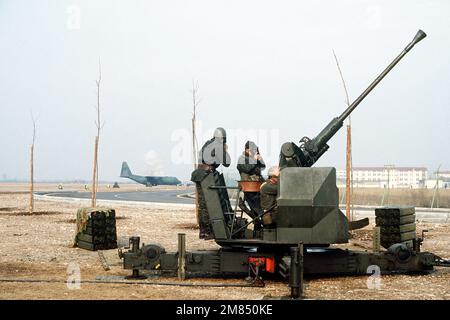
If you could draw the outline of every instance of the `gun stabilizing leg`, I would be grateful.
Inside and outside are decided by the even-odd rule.
[[[303,244],[301,243],[296,247],[291,248],[291,260],[289,278],[289,286],[291,289],[291,299],[298,299],[302,297],[303,293]]]

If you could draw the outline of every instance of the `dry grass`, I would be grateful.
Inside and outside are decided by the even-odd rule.
[[[408,205],[418,207],[430,207],[434,190],[432,189],[389,189],[389,195],[385,195],[385,200],[384,205]],[[378,188],[355,188],[353,195],[353,203],[357,205],[369,205],[380,206],[382,202],[384,192],[386,190]],[[439,208],[450,208],[450,189],[439,189]],[[345,199],[344,193],[346,189],[340,188],[340,199]]]

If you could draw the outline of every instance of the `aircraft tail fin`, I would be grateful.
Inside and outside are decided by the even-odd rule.
[[[127,163],[128,162],[124,162],[123,161],[122,166],[120,177],[124,177],[127,178],[133,175],[132,174],[132,173]]]

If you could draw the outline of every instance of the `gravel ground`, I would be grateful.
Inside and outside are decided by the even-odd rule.
[[[286,284],[280,281],[268,280],[264,288],[217,287],[219,288],[165,286],[97,284],[81,284],[81,289],[69,289],[65,282],[69,276],[68,270],[75,265],[80,267],[82,280],[93,280],[97,276],[115,276],[126,275],[130,272],[122,270],[117,254],[117,250],[104,251],[107,260],[111,266],[111,270],[105,271],[102,267],[97,253],[71,247],[75,230],[75,215],[81,203],[49,202],[38,200],[35,206],[36,214],[30,216],[26,211],[28,198],[26,194],[16,193],[0,193],[0,245],[1,249],[0,262],[0,278],[53,279],[61,280],[57,283],[32,283],[0,282],[0,299],[260,299],[266,296],[279,297],[289,293]],[[306,298],[313,299],[450,299],[450,268],[437,268],[437,272],[427,275],[407,275],[381,276],[381,289],[373,290],[367,288],[368,276],[307,279],[305,291]],[[143,243],[156,242],[165,247],[167,251],[176,251],[178,232],[186,232],[187,248],[204,249],[218,248],[213,241],[198,240],[194,209],[153,207],[142,208],[135,206],[116,205],[118,239],[126,240],[128,236],[139,235]],[[436,225],[419,223],[418,230],[428,229],[423,247],[423,251],[429,251],[450,259],[450,225],[446,224]],[[348,247],[361,250],[371,246],[370,226],[356,232]],[[238,284],[244,283],[243,279],[193,279],[187,281],[199,283],[208,282]],[[177,279],[165,278],[157,281],[178,281]]]

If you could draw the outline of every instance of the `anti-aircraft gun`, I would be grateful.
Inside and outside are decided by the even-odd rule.
[[[185,272],[192,275],[204,274],[219,276],[230,274],[249,274],[252,270],[257,277],[259,272],[278,273],[289,279],[294,296],[298,296],[300,278],[298,269],[310,274],[366,274],[369,266],[379,266],[381,273],[398,272],[418,272],[432,270],[435,265],[449,266],[450,263],[431,253],[419,251],[421,240],[416,237],[415,224],[412,232],[409,224],[407,237],[390,238],[385,241],[394,241],[392,245],[383,244],[388,251],[353,251],[327,247],[333,244],[347,243],[349,239],[349,224],[345,216],[340,210],[335,168],[310,168],[330,147],[326,144],[342,126],[344,121],[349,115],[388,73],[426,34],[419,30],[413,40],[348,108],[339,117],[335,118],[313,139],[306,138],[301,139],[299,146],[292,142],[283,143],[280,154],[280,167],[282,167],[279,184],[278,211],[275,228],[265,227],[261,230],[252,230],[247,227],[261,216],[248,220],[237,213],[237,203],[234,211],[226,190],[232,188],[226,186],[222,175],[217,172],[205,172],[197,183],[197,190],[201,190],[202,204],[207,213],[214,240],[221,248],[217,250],[202,250],[186,252],[183,237],[179,237],[179,252],[167,253],[164,248],[156,244],[151,244],[140,246],[139,237],[130,238],[131,250],[119,254],[124,260],[124,268],[133,270],[133,275],[138,275],[140,270],[158,270],[165,273]],[[414,208],[391,208],[382,212],[384,221],[395,219],[415,222]]]
[[[276,228],[264,228],[254,233],[245,227],[259,219],[264,213],[248,222],[232,212],[227,193],[222,191],[227,187],[221,182],[220,176],[210,174],[201,181],[200,185],[209,215],[210,225],[213,231],[215,241],[220,245],[226,247],[242,247],[251,245],[257,247],[289,247],[301,242],[307,246],[322,246],[331,244],[348,243],[349,222],[339,208],[339,201],[338,190],[336,186],[336,173],[334,168],[310,168],[329,148],[327,143],[342,126],[344,121],[350,114],[400,60],[420,41],[427,35],[420,29],[414,38],[405,48],[369,86],[339,117],[335,118],[313,139],[305,137],[301,140],[299,146],[292,142],[287,142],[282,145],[280,156],[280,165],[279,194],[277,200],[278,209],[276,221]]]

